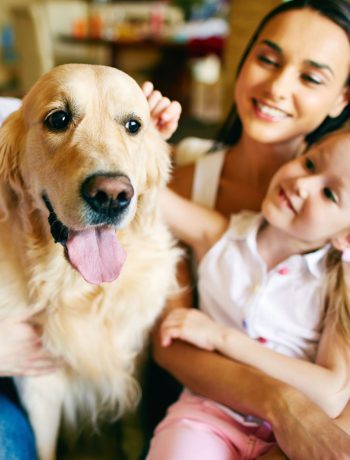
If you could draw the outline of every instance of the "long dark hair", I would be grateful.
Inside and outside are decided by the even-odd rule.
[[[345,0],[291,0],[280,5],[272,10],[263,18],[249,42],[243,54],[237,69],[237,77],[246,59],[262,30],[271,19],[281,13],[293,10],[308,8],[318,12],[323,16],[326,17],[343,29],[350,41],[350,4]],[[218,134],[216,145],[232,145],[236,143],[240,137],[242,132],[242,124],[237,111],[236,104],[234,103]],[[350,116],[350,102],[344,109],[340,115],[336,117],[328,117],[312,132],[305,137],[305,141],[310,145],[325,134],[335,130],[343,125],[343,124]],[[350,75],[346,83],[350,87]]]

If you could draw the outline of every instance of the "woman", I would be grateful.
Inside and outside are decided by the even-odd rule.
[[[350,5],[341,0],[310,1],[292,0],[275,9],[265,17],[248,46],[238,70],[234,108],[219,140],[230,146],[225,150],[208,156],[196,164],[175,170],[172,185],[174,190],[187,197],[193,196],[191,186],[195,186],[195,201],[205,202],[201,193],[211,187],[207,204],[214,201],[216,209],[226,215],[245,209],[258,210],[272,175],[280,166],[303,150],[308,142],[312,142],[320,136],[341,126],[349,114],[350,24]],[[279,445],[290,458],[306,460],[324,458],[328,460],[350,458],[350,438],[337,425],[350,432],[350,408],[334,423],[315,405],[295,389],[242,364],[231,362],[221,355],[203,351],[179,341],[166,348],[162,347],[156,330],[154,337],[154,354],[156,361],[182,383],[193,391],[222,403],[236,410],[267,419],[272,426]],[[150,94],[150,102],[156,116],[160,116],[157,106],[157,98]],[[187,294],[187,299],[177,299],[176,305],[189,306],[190,298]],[[210,168],[206,183],[200,178],[204,168]],[[268,453],[278,458],[283,458],[282,453]]]

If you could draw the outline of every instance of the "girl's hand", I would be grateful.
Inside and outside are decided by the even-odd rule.
[[[195,309],[177,308],[170,311],[162,322],[160,331],[161,335],[161,342],[164,347],[171,345],[173,339],[180,339],[188,342],[202,349],[210,351],[214,351],[221,335],[221,326],[215,322],[202,312]]]
[[[164,140],[168,140],[173,134],[176,131],[181,112],[181,106],[179,102],[175,101],[170,101],[168,97],[163,97],[159,90],[155,90],[151,82],[147,81],[142,85],[142,89],[148,101],[150,107],[151,115],[155,125],[159,131]]]
[[[39,333],[36,327],[30,324],[30,316],[27,314],[21,316],[8,318],[0,320],[0,376],[35,376],[49,373],[55,370],[59,367],[60,362],[52,357],[43,349]]]

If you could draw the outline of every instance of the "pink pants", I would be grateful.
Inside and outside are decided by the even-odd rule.
[[[146,460],[236,460],[241,459],[247,460],[254,459],[268,451],[275,444],[272,431],[267,425],[253,426],[246,426],[237,421],[212,401],[184,392],[179,400],[169,408],[166,416],[156,429]]]

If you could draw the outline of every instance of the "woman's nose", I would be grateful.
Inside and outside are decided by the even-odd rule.
[[[292,69],[286,68],[278,69],[270,75],[270,79],[268,83],[266,91],[268,96],[275,101],[282,100],[286,99],[291,94],[294,82],[293,79],[293,74]]]

